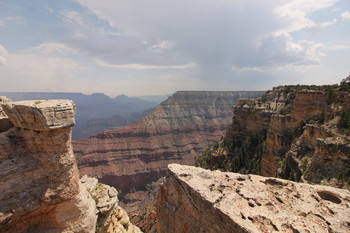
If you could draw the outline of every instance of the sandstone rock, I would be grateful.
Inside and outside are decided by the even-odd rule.
[[[224,138],[216,143],[197,158],[197,165],[206,168],[243,173],[258,174],[311,183],[326,184],[337,187],[350,189],[350,138],[349,134],[350,128],[345,129],[340,127],[341,117],[350,111],[350,88],[343,87],[338,85],[320,86],[284,86],[276,87],[265,93],[262,97],[251,100],[240,100],[233,110],[233,120]]]
[[[137,191],[144,191],[148,185],[165,175],[166,166],[170,163],[194,164],[194,158],[209,145],[223,136],[231,121],[231,110],[238,98],[258,96],[263,92],[229,92],[181,91],[176,93],[157,107],[154,112],[132,125],[118,129],[106,131],[92,136],[88,139],[74,142],[74,151],[78,158],[81,175],[88,175],[96,177],[103,183],[113,186],[122,191],[122,195]],[[133,205],[136,209],[145,204],[146,195],[138,195],[137,200],[138,204],[134,205],[136,199],[134,194],[132,199],[124,200],[129,205]]]
[[[275,178],[270,178],[253,175],[245,175],[205,170],[201,168],[171,164],[168,173],[165,184],[161,188],[158,194],[157,204],[159,232],[249,232],[350,232],[350,191],[326,186],[303,184]]]
[[[3,104],[3,108],[9,119],[16,127],[20,128],[33,130],[38,131],[44,131],[48,130],[74,126],[75,122],[74,118],[75,110],[75,106],[72,101],[68,100],[43,100],[41,101],[20,101],[8,104]]]
[[[96,232],[105,233],[127,232],[132,233],[138,233],[142,232],[139,228],[130,223],[129,218],[125,210],[122,209],[118,204],[117,192],[115,188],[99,183],[96,178],[91,178],[85,175],[80,180],[82,184],[86,187],[88,191],[91,195],[96,204],[96,210],[98,218],[97,224],[97,228]]]
[[[31,105],[20,103],[7,103],[3,105],[6,113],[16,126],[0,134],[0,185],[1,189],[0,196],[0,232],[6,232],[94,232],[96,223],[95,206],[94,202],[88,193],[79,183],[79,175],[71,144],[71,124],[63,122],[74,122],[74,104],[69,101],[47,101],[41,106]],[[56,115],[48,113],[50,108],[56,110]],[[63,109],[59,105],[64,105]]]
[[[8,118],[2,107],[2,104],[8,104],[12,101],[11,100],[4,96],[0,96],[0,133],[6,131],[12,127],[13,125],[12,123]]]
[[[97,223],[104,226],[103,230],[116,225],[122,226],[125,232],[141,232],[129,222],[125,211],[120,219],[115,220],[113,213],[123,211],[118,205],[117,192],[114,188],[98,183],[97,179],[84,177],[79,182],[79,174],[71,143],[71,127],[74,123],[75,108],[73,102],[66,100],[51,100],[40,103],[29,101],[25,103],[21,102],[7,103],[3,104],[6,113],[16,126],[0,134],[0,232],[15,233],[27,232],[64,233],[78,232],[91,233],[95,232]],[[116,231],[102,231],[112,233]]]
[[[86,176],[82,177],[81,181],[87,188],[92,197],[96,202],[96,206],[98,210],[98,213],[103,215],[109,213],[118,203],[117,191],[112,187],[100,183],[99,184],[97,179]]]

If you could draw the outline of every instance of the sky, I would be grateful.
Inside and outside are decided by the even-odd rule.
[[[53,92],[61,92],[104,93],[112,97],[123,93],[130,96],[171,94],[179,90],[203,90],[224,91],[247,90],[268,90],[274,86],[290,84],[331,84],[338,83],[350,74],[350,0],[148,0],[126,0],[0,0],[0,91]]]

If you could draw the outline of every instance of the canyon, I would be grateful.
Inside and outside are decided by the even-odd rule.
[[[125,232],[134,233],[142,231],[129,220],[138,218],[139,225],[146,232],[350,232],[350,169],[350,77],[338,85],[316,86],[278,86],[260,96],[262,92],[178,92],[162,103],[150,114],[135,124],[119,129],[104,131],[85,140],[74,142],[75,158],[72,142],[72,128],[75,122],[76,105],[70,100],[37,100],[13,102],[8,98],[0,96],[0,224],[0,232]],[[156,206],[147,206],[146,212],[133,212],[130,219],[123,206],[130,210],[139,209],[154,201]],[[209,168],[216,171],[185,165],[194,163],[198,166]],[[118,191],[122,193],[122,204],[118,198]]]
[[[29,232],[43,233],[84,232],[88,233],[99,232],[125,232],[134,233],[141,232],[138,228],[131,224],[126,213],[118,204],[117,192],[115,188],[99,183],[96,179],[85,176],[80,179],[78,168],[71,144],[72,128],[75,123],[74,117],[76,109],[74,103],[70,100],[40,100],[13,102],[8,98],[0,96],[0,204],[0,232],[14,233]]]
[[[145,204],[145,200],[152,197],[146,195],[144,191],[165,174],[166,168],[169,163],[176,163],[192,165],[195,163],[195,157],[211,144],[224,135],[232,120],[232,107],[239,98],[247,98],[260,96],[264,92],[229,92],[179,91],[160,104],[152,113],[136,123],[123,128],[105,131],[92,136],[89,139],[74,141],[74,151],[78,159],[79,169],[82,175],[88,175],[96,177],[102,182],[121,190],[123,203],[127,205],[128,210],[134,210]]]

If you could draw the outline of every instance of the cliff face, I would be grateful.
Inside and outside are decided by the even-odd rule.
[[[111,191],[107,194],[92,198],[90,193],[98,188],[94,187],[87,190],[85,182],[80,182],[78,169],[71,145],[71,129],[74,123],[75,106],[72,101],[66,100],[32,101],[12,102],[4,97],[0,97],[0,110],[1,118],[11,122],[11,127],[1,127],[0,138],[0,232],[88,232],[95,232],[97,223],[103,225],[106,214],[114,211],[117,206],[116,190],[108,187]],[[96,208],[96,202],[100,203]]]
[[[81,174],[87,174],[98,177],[101,181],[122,190],[123,194],[127,193],[131,190],[143,190],[147,185],[165,175],[166,164],[177,162],[183,164],[194,164],[194,158],[206,147],[223,136],[231,121],[231,110],[238,98],[259,96],[262,92],[178,92],[162,103],[149,115],[145,117],[140,121],[132,125],[119,129],[106,131],[95,135],[86,140],[76,141],[73,146],[79,162],[79,167]],[[135,195],[132,199],[138,199]]]
[[[349,90],[350,83],[345,81],[341,85],[325,86],[287,86],[275,88],[256,100],[239,100],[233,111],[233,122],[223,139],[207,150],[197,158],[197,165],[208,168],[244,173],[253,173],[306,182],[327,184],[339,187],[349,187],[350,181],[350,172],[349,168],[350,160],[350,94]]]
[[[204,232],[208,233],[225,232],[245,232],[348,232],[350,228],[349,218],[350,214],[350,191],[326,186],[302,184],[275,178],[269,178],[253,175],[245,175],[216,171],[212,172],[201,168],[171,164],[165,182],[161,187],[158,193],[157,205],[158,231],[170,233],[175,232]]]

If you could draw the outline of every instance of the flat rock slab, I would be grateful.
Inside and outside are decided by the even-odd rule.
[[[30,101],[22,101],[14,102],[2,105],[4,111],[10,120],[16,127],[20,128],[33,130],[38,131],[44,131],[61,128],[70,127],[74,126],[75,122],[74,117],[76,109],[75,108],[75,104],[70,100],[34,100]]]
[[[263,177],[255,175],[245,175],[216,171],[211,171],[196,167],[171,164],[165,184],[161,187],[158,198],[158,209],[160,232],[180,232],[177,230],[185,230],[181,232],[231,232],[350,232],[350,191],[326,186],[304,184],[275,178]],[[164,223],[164,220],[169,221],[168,217],[174,219],[172,224]],[[185,225],[186,229],[178,229]]]

